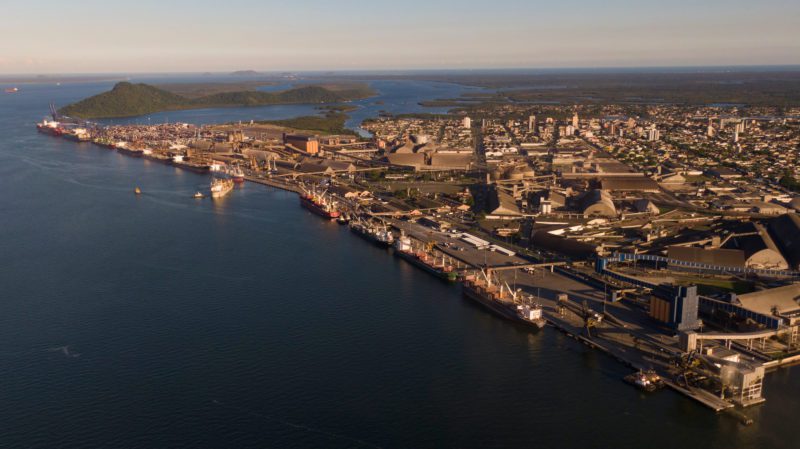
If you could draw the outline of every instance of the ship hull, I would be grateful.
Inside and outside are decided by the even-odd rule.
[[[229,181],[222,181],[218,182],[214,181],[216,182],[212,182],[211,193],[212,198],[216,199],[218,198],[222,198],[233,190],[233,183]]]
[[[438,269],[420,260],[416,255],[403,251],[396,250],[394,254],[403,259],[437,277],[448,282],[455,282],[457,279],[457,274],[454,272],[446,272]]]
[[[372,234],[366,230],[362,228],[351,226],[350,229],[353,233],[372,243],[377,246],[384,248],[388,248],[391,246],[391,242],[384,241],[377,238]]]
[[[318,205],[308,198],[301,196],[300,199],[301,206],[314,213],[324,218],[332,220],[338,218],[340,214],[338,211],[325,211],[322,207]]]
[[[138,151],[132,149],[120,147],[117,147],[117,150],[119,153],[134,157],[140,157],[143,155],[143,151],[140,150]]]
[[[507,305],[491,299],[467,283],[462,284],[462,293],[464,297],[471,300],[497,316],[505,319],[511,321],[538,329],[542,329],[546,324],[545,320],[530,321],[522,318],[511,304]]]
[[[62,135],[62,131],[60,129],[56,128],[52,128],[47,126],[43,126],[37,125],[37,128],[38,132],[52,136],[58,137]]]
[[[201,174],[205,174],[210,173],[211,167],[206,165],[194,165],[182,163],[174,163],[173,161],[173,165],[182,169],[190,171],[196,173]]]

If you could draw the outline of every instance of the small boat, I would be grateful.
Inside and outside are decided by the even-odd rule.
[[[15,93],[19,92],[19,89],[16,87],[10,87],[12,88],[7,88],[5,89],[5,93]]]
[[[142,193],[141,189],[137,186],[136,188],[135,186],[134,192],[136,195],[140,195]]]
[[[664,383],[662,379],[652,370],[650,371],[640,371],[627,375],[622,379],[626,382],[633,385],[642,391],[653,392],[663,387]]]
[[[193,198],[197,199],[201,199],[205,197],[202,193],[198,191],[193,196]]]

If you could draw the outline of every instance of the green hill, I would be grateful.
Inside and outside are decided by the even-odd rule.
[[[333,103],[345,101],[345,97],[318,86],[307,86],[279,92],[244,91],[219,93],[199,98],[193,101],[198,105],[209,106],[241,105],[242,106],[255,106],[269,104],[292,104],[315,103]]]
[[[68,116],[84,118],[88,119],[94,118],[132,116],[148,114],[153,112],[180,108],[187,101],[184,97],[144,84],[134,84],[127,82],[120,82],[115,85],[112,90],[80,101],[62,108],[59,112]]]
[[[67,116],[88,119],[136,116],[165,111],[212,107],[257,106],[276,104],[336,103],[348,100],[347,96],[319,86],[306,86],[278,92],[244,91],[222,92],[190,99],[147,84],[134,84],[127,82],[120,82],[114,86],[112,90],[80,101],[62,108],[59,112]]]

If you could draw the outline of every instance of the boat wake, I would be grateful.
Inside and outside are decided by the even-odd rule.
[[[68,345],[63,346],[50,348],[47,350],[50,352],[58,352],[69,358],[78,358],[82,354],[71,351],[69,345]]]

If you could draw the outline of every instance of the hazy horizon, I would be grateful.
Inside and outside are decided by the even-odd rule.
[[[229,72],[237,70],[280,71],[476,69],[528,69],[800,65],[800,4],[783,0],[767,0],[756,6],[742,0],[697,2],[678,0],[666,7],[656,2],[617,0],[597,4],[584,0],[569,3],[498,0],[490,4],[449,0],[434,2],[411,0],[404,3],[346,1],[333,4],[314,0],[289,5],[272,1],[232,0],[222,6],[209,2],[180,0],[168,3],[144,0],[135,4],[86,0],[78,6],[50,0],[5,6],[0,39],[14,43],[0,52],[0,74],[141,73]]]
[[[361,69],[319,69],[295,70],[290,68],[272,69],[235,68],[229,70],[207,71],[200,70],[188,71],[140,71],[76,72],[56,72],[0,73],[0,79],[7,79],[13,77],[73,77],[90,76],[94,77],[109,76],[134,76],[157,75],[162,76],[209,75],[220,76],[231,75],[235,72],[244,72],[251,71],[258,75],[266,76],[288,74],[304,75],[353,74],[385,75],[427,73],[486,73],[509,74],[542,73],[703,73],[800,71],[800,64],[775,64],[767,65],[669,66],[620,66],[598,67],[530,67],[510,68],[504,67],[436,68]]]

